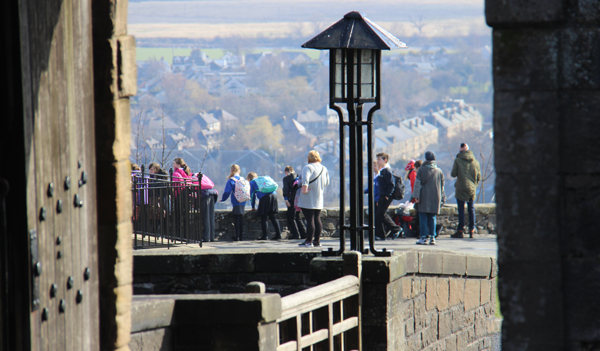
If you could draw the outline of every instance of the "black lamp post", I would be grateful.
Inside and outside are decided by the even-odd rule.
[[[351,250],[368,253],[364,247],[364,231],[368,230],[370,249],[375,256],[390,256],[392,251],[374,249],[374,216],[373,175],[371,169],[373,161],[373,138],[372,117],[374,112],[380,108],[381,51],[408,47],[391,34],[357,12],[349,12],[339,21],[301,46],[309,48],[330,50],[330,107],[338,113],[340,124],[340,179],[341,183],[340,196],[340,249],[336,252],[332,250],[326,251],[322,255],[340,255],[344,252],[346,232],[350,234]],[[365,166],[363,158],[363,129],[367,126],[367,164],[369,188],[368,199],[368,218],[369,225],[365,225],[363,195],[363,171]],[[349,197],[350,207],[349,226],[345,222],[345,126],[348,126],[349,150]],[[368,112],[366,122],[362,118],[363,107],[365,103],[375,103]],[[348,112],[348,121],[344,120],[342,109],[334,103],[346,103]]]

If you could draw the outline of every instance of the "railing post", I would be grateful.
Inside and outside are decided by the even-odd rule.
[[[362,350],[362,281],[361,277],[362,273],[362,254],[357,251],[347,251],[342,254],[343,260],[343,276],[350,275],[356,276],[359,280],[359,294],[355,300],[351,299],[345,302],[343,308],[350,313],[355,313],[358,317],[358,328],[356,335],[351,335],[354,333],[346,333],[346,339],[345,344],[351,349]]]

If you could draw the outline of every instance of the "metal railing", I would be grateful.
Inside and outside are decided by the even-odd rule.
[[[199,182],[195,179],[184,179],[176,177],[142,173],[133,173],[131,178],[133,205],[133,223],[134,247],[140,247],[152,245],[165,245],[169,246],[173,243],[199,243],[202,247],[201,234],[202,227],[201,214],[201,192]]]
[[[278,342],[277,351],[308,350],[360,350],[360,311],[359,307],[360,289],[360,280],[355,276],[348,275],[335,280],[282,298],[282,316],[277,320]]]

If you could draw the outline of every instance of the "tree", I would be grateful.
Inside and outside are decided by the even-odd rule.
[[[421,34],[422,36],[422,29],[427,25],[423,20],[423,16],[421,13],[419,16],[413,19],[413,18],[411,15],[409,19],[412,25],[418,30],[420,36]]]
[[[137,110],[135,109],[133,110],[134,138],[133,142],[134,142],[132,154],[136,163],[140,165],[148,163],[148,155],[147,151],[148,145],[145,140],[144,127],[146,123],[148,113],[142,109]]]
[[[272,155],[274,150],[282,148],[280,141],[282,134],[282,130],[281,126],[272,124],[268,116],[264,116],[253,119],[255,120],[250,124],[245,126],[241,125],[236,128],[235,137],[234,139],[237,144],[245,149],[261,149]]]

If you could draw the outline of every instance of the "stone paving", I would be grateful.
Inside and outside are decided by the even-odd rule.
[[[339,238],[322,239],[323,248],[302,248],[297,246],[303,240],[257,241],[250,241],[234,242],[228,241],[203,243],[202,249],[198,244],[191,244],[185,245],[181,244],[171,245],[169,249],[165,245],[159,246],[149,246],[134,251],[134,255],[159,254],[171,254],[185,251],[191,254],[197,254],[221,252],[250,251],[298,252],[310,250],[327,250],[328,248],[339,249]],[[437,240],[437,245],[416,245],[417,238],[410,238],[381,241],[375,241],[375,247],[378,251],[384,248],[398,252],[410,250],[423,251],[447,251],[497,258],[497,235],[484,234],[480,235],[476,234],[474,238],[454,239],[442,234]],[[350,248],[350,241],[346,240],[346,249]],[[368,239],[364,245],[368,248]]]

